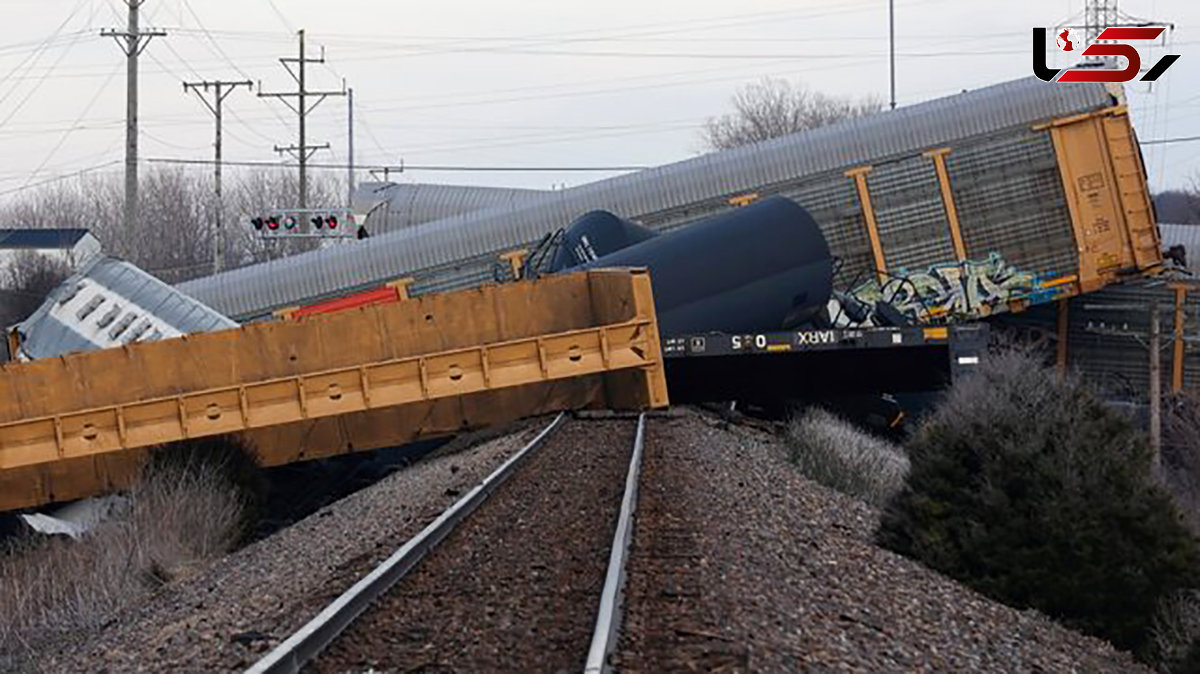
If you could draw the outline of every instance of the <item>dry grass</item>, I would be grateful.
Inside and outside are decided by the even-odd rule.
[[[1195,636],[1200,633],[1200,591],[1191,590],[1178,593],[1160,604],[1153,626],[1153,647],[1156,667],[1162,672],[1194,672],[1200,664],[1200,647]]]
[[[865,432],[848,422],[820,408],[811,408],[801,415],[794,416],[787,425],[786,438],[791,450],[791,457],[804,475],[824,485],[876,506],[881,506],[902,487],[909,469],[909,461],[903,450],[893,444]]]
[[[134,604],[194,566],[222,555],[237,543],[246,527],[250,500],[236,476],[245,474],[246,457],[233,444],[219,440],[162,454],[147,467],[140,482],[129,493],[129,508],[95,528],[78,541],[29,536],[0,553],[0,671],[32,665],[40,649],[56,644],[72,644],[99,629],[120,610]]]

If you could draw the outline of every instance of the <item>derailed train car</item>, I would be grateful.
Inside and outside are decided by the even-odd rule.
[[[661,336],[666,337],[704,332],[741,333],[791,328],[812,323],[830,300],[833,264],[827,243],[813,218],[793,201],[777,195],[729,213],[708,218],[692,226],[659,236],[602,210],[586,214],[566,229],[555,249],[552,264],[537,273],[625,267],[647,268],[650,272]]]
[[[1031,77],[897,110],[548,194],[508,207],[488,208],[391,232],[357,245],[338,246],[182,284],[180,289],[234,318],[248,320],[269,316],[274,310],[345,294],[404,276],[415,278],[408,292],[418,295],[506,279],[509,267],[497,264],[498,254],[529,246],[582,213],[601,208],[655,231],[669,231],[778,193],[793,199],[812,214],[824,234],[837,265],[829,315],[840,325],[878,325],[881,299],[915,322],[947,322],[981,317],[1092,291],[1119,280],[1158,270],[1162,259],[1144,172],[1121,89],[1099,84],[1049,85]]]

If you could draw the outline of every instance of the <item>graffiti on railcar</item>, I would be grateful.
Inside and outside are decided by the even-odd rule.
[[[915,323],[926,323],[954,317],[983,317],[1006,309],[1008,301],[1025,300],[1035,304],[1055,298],[1063,288],[1063,284],[1042,281],[1037,273],[1020,269],[1004,260],[998,253],[992,253],[987,259],[937,264],[922,271],[913,272],[902,270],[887,277],[882,284],[874,279],[864,282],[848,292],[835,292],[829,304],[829,315],[835,326],[862,326],[894,324],[898,318]],[[892,318],[881,314],[895,311]]]

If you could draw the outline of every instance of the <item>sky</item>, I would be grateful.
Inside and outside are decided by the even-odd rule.
[[[141,26],[167,31],[148,43],[141,59],[140,154],[147,162],[213,159],[213,117],[183,81],[252,80],[256,85],[235,91],[225,100],[225,160],[279,163],[274,146],[297,143],[296,116],[279,101],[255,93],[292,90],[296,85],[277,59],[298,56],[297,30],[306,29],[309,56],[326,60],[308,67],[310,90],[353,88],[357,164],[408,166],[392,180],[554,189],[610,176],[616,172],[432,171],[411,167],[652,167],[704,152],[701,130],[706,120],[728,111],[734,90],[764,77],[782,78],[832,95],[889,97],[887,0],[744,0],[734,3],[699,0],[607,0],[603,3],[537,0],[411,2],[403,0],[144,0]],[[0,201],[81,173],[120,172],[124,155],[125,59],[115,41],[98,35],[103,28],[125,28],[124,0],[0,0],[0,15],[6,28],[0,49]],[[895,0],[897,104],[901,106],[1030,75],[1030,28],[1079,22],[1084,0]],[[1157,83],[1127,85],[1134,124],[1141,140],[1200,137],[1200,3],[1193,0],[1122,0],[1120,10],[1135,17],[1174,24],[1167,43],[1142,50],[1146,66],[1167,52],[1183,56]],[[1200,141],[1144,145],[1152,189],[1178,188],[1200,183]],[[311,161],[342,166],[347,160],[347,100],[330,96],[309,115],[309,143],[331,143]],[[1069,65],[1060,52],[1051,63]]]

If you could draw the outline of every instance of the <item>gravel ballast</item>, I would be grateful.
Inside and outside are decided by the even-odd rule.
[[[469,517],[320,657],[311,669],[318,672],[373,671],[581,671],[589,644],[633,442],[635,422],[629,420],[589,421],[568,421]]]
[[[628,612],[614,664],[623,672],[696,671],[974,671],[1130,672],[1147,670],[1107,643],[1067,629],[1038,613],[1005,607],[871,541],[879,514],[867,505],[806,480],[787,459],[788,449],[772,434],[689,411],[673,417],[648,419],[639,508],[626,589]],[[569,422],[386,597],[384,609],[366,614],[317,664],[317,671],[408,671],[578,671],[582,665],[601,587],[635,425],[630,418]],[[117,616],[95,637],[41,657],[41,671],[232,671],[246,668],[308,620],[537,434],[551,420],[545,417],[480,446],[422,462],[317,512],[303,521],[165,586],[147,603]]]
[[[628,614],[617,660],[620,671],[956,671],[1130,672],[1142,669],[1128,656],[1104,642],[1066,629],[1035,611],[1019,611],[994,602],[912,561],[875,546],[870,539],[879,515],[869,507],[806,479],[787,460],[787,451],[774,436],[695,414],[676,419],[657,420],[648,427],[638,515],[627,588]]]
[[[260,658],[421,529],[537,434],[552,418],[545,417],[518,426],[514,432],[457,453],[420,462],[319,511],[296,524],[164,587],[149,602],[120,614],[94,638],[44,657],[38,664],[41,671],[152,671],[175,672],[240,671]]]

